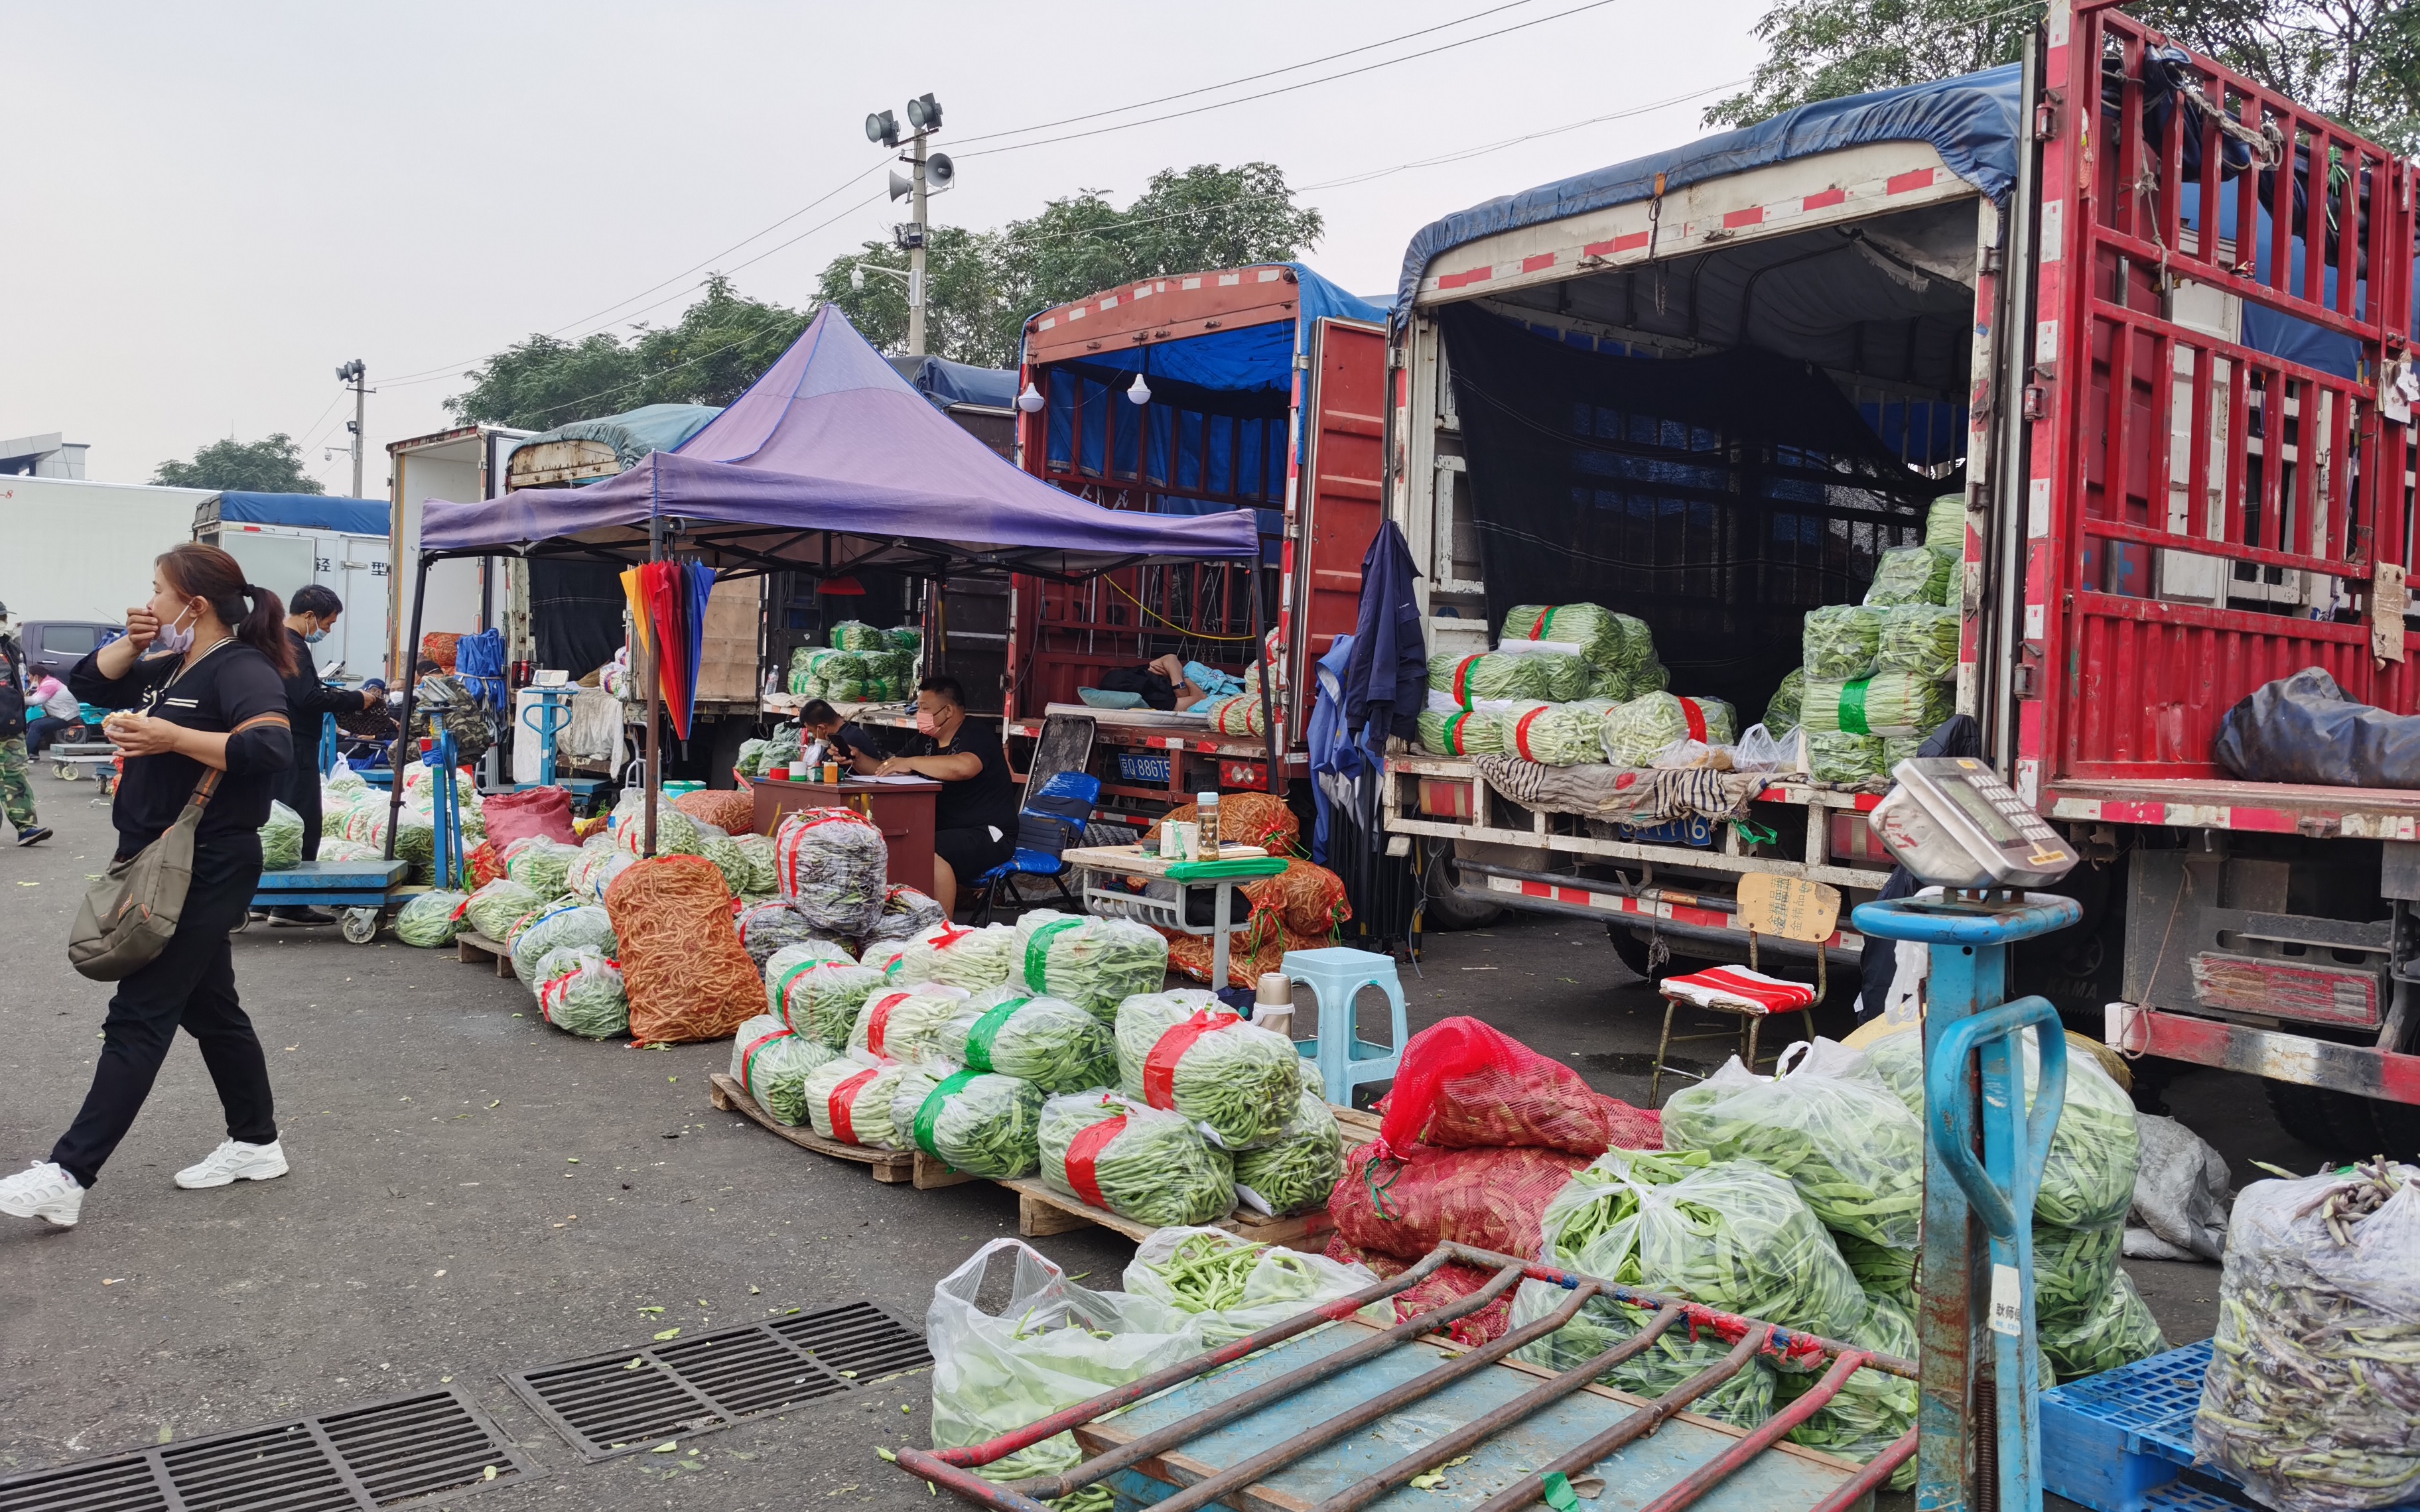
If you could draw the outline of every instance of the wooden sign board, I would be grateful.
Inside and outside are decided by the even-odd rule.
[[[2375,566],[2369,608],[2373,654],[2381,663],[2405,661],[2405,617],[2408,602],[2405,570],[2397,564],[2381,563]]]
[[[1830,886],[1762,873],[1747,873],[1740,881],[1737,899],[1741,918],[1754,933],[1807,942],[1827,941],[1836,930],[1842,902],[1840,893]]]

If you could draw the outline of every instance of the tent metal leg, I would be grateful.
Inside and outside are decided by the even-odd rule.
[[[418,653],[421,641],[427,574],[433,559],[425,551],[419,555],[416,566],[409,635],[404,651],[405,667],[399,670],[404,690],[400,713],[400,727],[390,754],[391,792],[389,824],[383,848],[384,858],[395,859],[400,810],[404,795],[404,772],[411,741],[416,702]]]

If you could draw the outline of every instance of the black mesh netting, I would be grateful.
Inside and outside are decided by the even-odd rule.
[[[1492,626],[1516,603],[1594,602],[1647,621],[1676,692],[1721,698],[1758,710],[1799,657],[1805,610],[1860,598],[1883,549],[1920,541],[1924,504],[1962,485],[1911,470],[1883,446],[1833,380],[1814,365],[1749,347],[1699,358],[1638,359],[1581,350],[1538,335],[1475,307],[1450,306],[1440,312],[1469,465],[1469,483]]]

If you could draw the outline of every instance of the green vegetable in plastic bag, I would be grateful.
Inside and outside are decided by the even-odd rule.
[[[1045,1104],[1038,1134],[1042,1179],[1055,1190],[1140,1222],[1159,1226],[1209,1223],[1233,1211],[1235,1196],[1230,1157],[1206,1142],[1188,1119],[1110,1091],[1092,1091],[1050,1098]],[[1114,1126],[1086,1136],[1086,1132],[1114,1121]],[[1072,1150],[1077,1169],[1069,1170]]]
[[[1114,1028],[1122,1090],[1156,1107],[1170,1108],[1203,1125],[1228,1149],[1250,1147],[1279,1133],[1295,1111],[1301,1086],[1298,1054],[1290,1039],[1246,1023],[1207,993],[1180,990],[1130,996],[1118,1007]]]
[[[1589,700],[1614,702],[1627,702],[1635,692],[1631,672],[1622,668],[1592,668],[1587,693]]]
[[[774,1011],[798,1032],[835,1050],[845,1049],[867,997],[887,985],[880,973],[851,964],[809,964],[768,975],[768,993]]]
[[[1905,672],[1937,682],[1957,675],[1962,623],[1958,611],[1930,602],[1892,607],[1885,609],[1877,659],[1881,671]]]
[[[794,1127],[807,1122],[803,1088],[806,1073],[834,1058],[834,1052],[818,1042],[794,1033],[780,1017],[761,1015],[743,1022],[736,1031],[730,1075],[741,1084],[752,1099],[780,1123]]]
[[[1866,1463],[1892,1445],[1914,1426],[1917,1396],[1916,1381],[1869,1366],[1853,1372],[1831,1399],[1788,1435],[1790,1442]],[[1860,1321],[1840,1336],[1842,1341],[1913,1362],[1918,1353],[1914,1319],[1900,1304],[1887,1297],[1873,1297]],[[1794,1400],[1821,1378],[1811,1373],[1783,1377],[1776,1406]],[[1896,1490],[1914,1486],[1917,1465],[1912,1458],[1895,1471],[1890,1483]]]
[[[381,847],[330,835],[323,834],[318,848],[318,859],[324,861],[361,861],[384,859]]]
[[[1057,997],[1032,994],[1021,984],[1008,984],[965,999],[939,1032],[938,1041],[941,1056],[955,1065],[978,1072],[996,1072],[1032,1082],[1046,1094],[1069,1093],[1108,1087],[1116,1077],[1115,1044],[1108,1026],[1087,1010]]]
[[[890,649],[891,640],[884,631],[858,620],[846,620],[833,625],[828,634],[831,647],[845,652],[861,653]]]
[[[2072,1333],[2082,1328],[2106,1304],[2114,1279],[2119,1273],[2124,1225],[2122,1220],[2073,1228],[2045,1223],[2037,1218],[2031,1226],[2036,1318],[2040,1331]]]
[[[1343,1172],[1343,1135],[1329,1106],[1318,1092],[1306,1090],[1299,1095],[1293,1117],[1273,1139],[1263,1145],[1235,1152],[1233,1169],[1237,1196],[1247,1203],[1277,1215],[1291,1215],[1325,1207]]]
[[[1443,756],[1460,756],[1500,753],[1504,748],[1500,731],[1494,717],[1466,708],[1450,714],[1425,709],[1417,716],[1418,734],[1420,745],[1431,753]]]
[[[1536,675],[1543,689],[1542,696],[1552,702],[1566,702],[1586,697],[1592,678],[1592,670],[1588,662],[1574,654],[1541,653],[1524,653],[1540,664]]]
[[[1497,716],[1498,732],[1505,752],[1540,764],[1562,767],[1601,763],[1606,759],[1600,733],[1601,709],[1590,702],[1528,704]]]
[[[903,983],[938,982],[971,993],[996,987],[1008,980],[1018,964],[1018,932],[1008,924],[995,924],[980,929],[968,929],[944,922],[923,936],[905,942],[896,960],[884,969],[892,980]]]
[[[1600,741],[1606,759],[1615,765],[1637,767],[1648,765],[1656,754],[1678,741],[1696,739],[1711,745],[1730,745],[1737,739],[1736,716],[1730,704],[1719,700],[1679,697],[1655,690],[1642,694],[1605,713],[1600,723]]]
[[[761,969],[778,953],[790,946],[812,943],[825,948],[818,952],[821,959],[853,958],[845,946],[832,941],[828,934],[789,905],[778,900],[768,900],[740,906],[734,918],[735,930],[742,945]]]
[[[1878,737],[1804,730],[1809,771],[1812,779],[1851,785],[1884,774],[1883,741]]]
[[[1014,968],[1009,981],[1020,983],[1027,989],[1078,1005],[1106,1026],[1114,1024],[1118,1005],[1130,995],[1159,991],[1168,972],[1168,940],[1155,930],[1131,920],[1096,918],[1075,918],[1049,909],[1033,909],[1020,916],[1015,927]]]
[[[741,743],[735,761],[734,770],[737,777],[754,778],[762,775],[764,753],[768,742],[759,738],[752,738]]]
[[[607,910],[600,905],[580,904],[566,897],[544,913],[520,922],[507,941],[515,973],[535,990],[537,963],[549,949],[563,946],[575,946],[610,955],[619,952],[617,937]]]
[[[1180,1226],[1165,1226],[1140,1241],[1121,1279],[1127,1294],[1163,1302],[1200,1319],[1205,1345],[1216,1347],[1279,1324],[1319,1305],[1376,1286],[1378,1277],[1365,1267],[1249,1240],[1225,1229]],[[1359,1316],[1377,1326],[1392,1326],[1395,1320],[1391,1300],[1369,1304]]]
[[[1875,607],[1941,604],[1960,560],[1959,552],[1924,546],[1888,549],[1879,558],[1876,575],[1864,598],[1865,606]]]
[[[1033,1175],[1039,1167],[1038,1131],[1044,1099],[1039,1088],[1014,1076],[927,1065],[909,1070],[894,1087],[891,1103],[895,1142],[902,1148],[920,1149],[962,1173],[997,1180],[1013,1180]]]
[[[1629,672],[1654,660],[1654,648],[1649,628],[1642,621],[1586,602],[1556,606],[1526,605],[1511,608],[1500,628],[1500,639],[1570,644],[1592,667]]]
[[[699,855],[702,837],[693,819],[666,801],[658,805],[656,855]],[[608,823],[617,846],[635,855],[644,849],[644,794],[631,789],[617,804]]]
[[[405,944],[420,948],[439,948],[451,942],[469,923],[460,912],[469,901],[469,894],[455,891],[432,890],[410,898],[396,913],[393,925],[396,936]]]
[[[473,892],[465,913],[473,930],[489,939],[502,944],[519,919],[537,910],[546,901],[528,887],[504,876],[484,885]]]
[[[969,996],[964,991],[945,984],[922,982],[909,986],[891,986],[868,995],[849,1034],[849,1051],[900,1061],[922,1062],[939,1055],[941,1032]]]
[[[1482,702],[1513,699],[1544,700],[1545,693],[1545,669],[1531,664],[1530,656],[1484,653],[1461,656],[1435,656],[1429,658],[1428,687],[1466,708]]]
[[[752,869],[747,854],[728,836],[705,836],[700,842],[700,854],[714,864],[724,879],[727,887],[735,898],[751,890]]]
[[[613,960],[594,950],[558,947],[541,960],[537,1001],[542,1016],[551,1026],[585,1038],[604,1040],[628,1031],[628,1005],[621,974]]]
[[[751,897],[768,897],[779,892],[779,883],[773,838],[767,835],[752,833],[732,837],[732,842],[747,860],[749,871],[745,887],[737,890]]]
[[[1834,1232],[1835,1245],[1868,1295],[1886,1295],[1904,1304],[1911,1304],[1918,1250],[1901,1249],[1869,1242],[1853,1233]]]
[[[873,1059],[852,1051],[811,1070],[801,1083],[800,1095],[812,1128],[819,1134],[845,1143],[883,1149],[898,1149],[890,1112],[892,1093],[911,1067],[903,1062]]]
[[[1943,548],[1962,556],[1964,550],[1967,525],[1964,494],[1959,493],[1938,496],[1928,507],[1925,530],[1925,544],[1929,547]]]
[[[583,902],[599,903],[613,879],[638,859],[636,856],[614,845],[610,837],[584,845],[566,869],[564,890]]]
[[[1783,678],[1769,701],[1762,721],[1769,734],[1776,739],[1786,738],[1800,726],[1806,676],[1803,669],[1792,669]]]
[[[1722,1161],[1751,1160],[1789,1180],[1824,1227],[1888,1248],[1914,1252],[1923,1202],[1924,1133],[1920,1122],[1855,1050],[1821,1039],[1784,1074],[1771,1079],[1751,1073],[1734,1057],[1702,1082],[1670,1095],[1661,1116],[1667,1149],[1701,1149]]]
[[[581,848],[537,836],[517,841],[505,849],[504,865],[505,874],[545,899],[560,896],[571,891],[567,884],[569,866],[583,854]]]
[[[1846,683],[1811,679],[1806,683],[1802,724],[1808,733],[1880,736],[1921,736],[1940,725],[1954,712],[1952,692],[1948,685],[1903,671],[1886,671]]]
[[[2169,1348],[2158,1324],[2129,1276],[2119,1270],[2103,1303],[2073,1329],[2040,1329],[2040,1345],[2062,1383],[2147,1359]]]
[[[280,801],[271,799],[270,818],[259,828],[263,872],[275,872],[294,869],[301,863],[304,826],[299,813]]]
[[[865,933],[868,941],[904,941],[925,935],[937,926],[949,922],[939,903],[922,890],[906,885],[891,885],[886,889],[883,904]]]
[[[1867,1301],[1824,1229],[1788,1181],[1752,1162],[1719,1162],[1669,1185],[1650,1186],[1639,1196],[1638,1251],[1639,1273],[1663,1289],[1729,1311],[1837,1338],[1859,1321]]]
[[[785,986],[817,964],[855,964],[845,946],[826,939],[808,937],[787,943],[764,959],[762,969],[770,1014],[783,1015]]]
[[[1632,672],[1632,693],[1634,697],[1659,691],[1668,691],[1670,680],[1669,670],[1658,661],[1652,660]]]
[[[1878,655],[1882,610],[1859,605],[1831,605],[1808,611],[1804,617],[1802,644],[1804,668],[1810,686],[1817,681],[1846,681],[1870,676]]]
[[[1927,735],[1884,737],[1881,741],[1881,769],[1885,776],[1894,771],[1899,764],[1918,755]]]

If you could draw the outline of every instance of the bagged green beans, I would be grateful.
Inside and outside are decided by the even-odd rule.
[[[1751,1160],[1789,1180],[1824,1227],[1887,1248],[1914,1252],[1922,1208],[1924,1137],[1921,1123],[1854,1049],[1819,1038],[1808,1050],[1774,1079],[1749,1072],[1735,1057],[1700,1083],[1670,1095],[1662,1113],[1667,1149],[1703,1149],[1719,1161]]]
[[[1291,1215],[1325,1207],[1343,1171],[1343,1135],[1329,1106],[1318,1091],[1305,1090],[1298,1097],[1294,1114],[1280,1132],[1266,1143],[1233,1154],[1233,1171],[1237,1198],[1257,1210],[1278,1215]]]
[[[996,1072],[1033,1083],[1047,1096],[1109,1087],[1116,1077],[1115,1045],[1109,1027],[1085,1009],[1054,996],[1033,995],[1019,983],[988,990],[965,1000],[939,1033],[939,1055],[955,1065],[978,1072]]]
[[[829,641],[833,648],[846,652],[858,653],[888,650],[892,643],[888,635],[882,630],[858,620],[846,620],[835,624],[830,629]]]
[[[1525,605],[1510,609],[1500,629],[1500,639],[1544,642],[1570,646],[1592,667],[1631,671],[1653,660],[1654,650],[1648,625],[1634,617],[1614,612],[1595,604],[1579,603],[1557,606]]]
[[[748,892],[752,882],[752,869],[747,854],[727,835],[707,835],[700,840],[700,854],[714,864],[722,876],[726,887],[735,899]]]
[[[505,847],[504,857],[506,875],[544,898],[558,897],[570,891],[567,882],[569,865],[582,854],[582,848],[534,835],[518,840]]]
[[[808,943],[830,944],[830,935],[786,903],[775,899],[741,906],[734,917],[734,927],[742,945],[761,968],[776,954],[790,946]],[[845,950],[844,947],[832,944],[834,950]]]
[[[1444,756],[1460,756],[1500,753],[1504,748],[1500,731],[1493,716],[1461,708],[1450,715],[1428,709],[1417,715],[1418,733],[1421,747],[1433,754]]]
[[[1817,732],[1802,728],[1807,751],[1809,775],[1815,780],[1852,785],[1885,774],[1883,743],[1880,737]]]
[[[659,802],[657,806],[655,852],[659,855],[699,855],[702,836],[693,818],[667,802]],[[618,802],[609,821],[610,830],[619,847],[635,855],[644,852],[645,825],[644,791],[628,789]]]
[[[1832,605],[1810,610],[1804,616],[1802,646],[1804,668],[1810,685],[1818,680],[1837,682],[1868,677],[1873,672],[1878,653],[1882,615],[1879,609],[1858,605]]]
[[[594,840],[581,848],[579,855],[570,861],[566,872],[565,891],[585,903],[600,903],[612,881],[639,857],[614,845],[609,836],[600,841]]]
[[[867,940],[908,940],[923,935],[948,919],[939,902],[920,889],[903,885],[891,885],[886,887],[883,906],[866,931]]]
[[[783,1002],[796,980],[818,964],[856,965],[845,946],[830,941],[811,937],[786,944],[764,959],[761,968],[768,996],[768,1013],[787,1017]]]
[[[1737,739],[1736,716],[1730,704],[1718,700],[1677,697],[1661,691],[1644,693],[1605,713],[1600,723],[1600,742],[1606,760],[1618,766],[1647,766],[1655,755],[1678,741],[1696,740],[1711,745],[1730,745]]]
[[[730,1074],[778,1122],[794,1127],[807,1122],[803,1086],[807,1072],[835,1057],[831,1049],[792,1031],[780,1017],[761,1015],[743,1022],[736,1031]]]
[[[1888,549],[1879,558],[1876,575],[1864,598],[1864,605],[1877,607],[1943,604],[1961,558],[1959,552],[1922,545]]]
[[[1928,507],[1925,530],[1925,544],[1929,547],[1942,548],[1962,556],[1967,528],[1964,494],[1946,494],[1933,500]]]
[[[871,1059],[853,1050],[808,1072],[799,1091],[812,1128],[819,1134],[845,1143],[883,1149],[906,1148],[896,1143],[891,1114],[892,1095],[910,1068],[904,1062]]]
[[[923,1062],[939,1055],[941,1031],[970,995],[961,989],[940,983],[922,982],[907,987],[890,985],[868,995],[851,1029],[847,1048],[853,1053],[908,1062]]]
[[[1841,733],[1862,736],[1922,736],[1939,725],[1954,712],[1952,692],[1947,685],[1905,671],[1886,671],[1846,683],[1810,679],[1805,686],[1802,724],[1809,733]]]
[[[2141,1361],[2169,1348],[2158,1324],[2129,1276],[2119,1270],[2103,1302],[2072,1329],[2040,1328],[2040,1346],[2062,1383]],[[2420,1466],[2420,1455],[2413,1455],[2412,1463]]]
[[[434,889],[409,899],[396,913],[393,926],[397,938],[407,945],[422,948],[438,948],[451,942],[469,924],[462,912],[470,900],[467,893]]]
[[[1249,1240],[1228,1230],[1196,1227],[1166,1226],[1141,1241],[1121,1277],[1127,1294],[1160,1300],[1200,1319],[1205,1345],[1219,1346],[1287,1320],[1316,1306],[1375,1286],[1379,1278],[1366,1267]],[[1391,1326],[1395,1320],[1391,1301],[1369,1304],[1357,1317],[1376,1326]]]
[[[887,985],[881,974],[860,965],[845,964],[808,964],[768,976],[768,992],[775,1011],[798,1032],[837,1051],[845,1048],[866,998]]]
[[[618,940],[607,909],[564,898],[549,909],[519,923],[507,941],[515,973],[535,991],[536,964],[548,950],[564,946],[573,946],[618,956]]]
[[[779,892],[779,881],[773,838],[768,835],[751,833],[732,837],[732,842],[746,859],[749,870],[747,883],[741,892],[750,897],[768,897]]]
[[[980,929],[964,928],[944,922],[923,936],[905,942],[896,959],[885,969],[893,980],[905,983],[934,981],[973,993],[1003,984],[1017,964],[1017,931],[1011,925],[996,924]]]
[[[1916,1381],[1867,1366],[1851,1373],[1832,1398],[1787,1436],[1791,1442],[1865,1463],[1889,1447],[1914,1426],[1918,1393]],[[1886,1297],[1869,1297],[1865,1316],[1840,1337],[1842,1341],[1914,1362],[1917,1355],[1917,1339],[1913,1319],[1900,1303]],[[1776,1405],[1786,1405],[1814,1384],[1819,1376],[1808,1373],[1783,1376]],[[1892,1489],[1905,1490],[1914,1485],[1917,1468],[1912,1458],[1893,1472]]]
[[[1909,1305],[1912,1298],[1918,1250],[1893,1248],[1866,1241],[1850,1232],[1834,1232],[1835,1244],[1863,1290],[1871,1296],[1884,1294]]]
[[[1429,658],[1429,687],[1466,708],[1482,702],[1511,699],[1543,700],[1545,695],[1545,672],[1527,656],[1488,653],[1461,656],[1436,656]]]
[[[1880,671],[1905,672],[1936,682],[1956,677],[1962,626],[1959,611],[1930,603],[1894,606],[1885,610],[1877,657]]]
[[[1229,1155],[1208,1144],[1188,1119],[1113,1092],[1091,1091],[1050,1098],[1045,1104],[1038,1132],[1042,1179],[1055,1190],[1139,1222],[1161,1226],[1206,1223],[1226,1216],[1234,1208],[1235,1195]]]
[[[1626,702],[1636,692],[1631,672],[1620,668],[1592,667],[1587,695],[1590,700],[1610,702]]]
[[[1198,1001],[1208,995],[1180,991],[1130,996],[1117,1010],[1114,1028],[1122,1090],[1154,1107],[1172,1110],[1199,1122],[1230,1150],[1251,1146],[1279,1133],[1295,1111],[1302,1084],[1295,1047],[1286,1037],[1248,1024],[1213,998],[1206,1008]]]
[[[1590,664],[1576,655],[1527,649],[1512,653],[1500,645],[1498,654],[1526,655],[1538,664],[1532,675],[1536,678],[1543,698],[1557,702],[1566,702],[1586,697],[1593,675]]]
[[[1787,1180],[1750,1161],[1717,1162],[1673,1183],[1646,1186],[1638,1197],[1637,1255],[1641,1276],[1654,1278],[1654,1286],[1714,1307],[1838,1338],[1861,1319],[1867,1300],[1823,1227]],[[1616,1149],[1602,1161],[1631,1153]]]
[[[263,872],[272,872],[295,869],[301,862],[304,825],[298,811],[272,798],[269,819],[259,828]]]
[[[1167,976],[1169,944],[1156,930],[1130,920],[1098,918],[1075,918],[1048,909],[1033,909],[1020,916],[1015,927],[1014,969],[1008,981],[1081,1007],[1105,1026],[1113,1024],[1118,1004],[1130,995],[1158,991]]]
[[[2122,1219],[2082,1227],[2064,1227],[2037,1219],[2031,1224],[2036,1314],[2040,1330],[2071,1333],[2082,1328],[2106,1303],[2115,1278],[2119,1274],[2124,1226]]]
[[[998,1180],[1013,1180],[1033,1175],[1039,1167],[1038,1129],[1044,1098],[1038,1088],[1016,1077],[930,1064],[905,1072],[892,1090],[892,1108],[894,1138],[900,1148],[919,1149],[963,1173]]]
[[[526,887],[508,878],[497,878],[473,891],[466,907],[466,916],[473,929],[489,939],[502,943],[519,918],[538,909],[544,900]]]
[[[1601,714],[1597,705],[1586,702],[1530,704],[1497,717],[1499,735],[1505,752],[1544,765],[1571,766],[1602,763],[1606,758],[1600,733]]]
[[[1762,721],[1769,734],[1777,739],[1785,738],[1797,729],[1801,721],[1806,675],[1803,669],[1792,669],[1783,678],[1769,701]]]
[[[537,1000],[542,1018],[551,1026],[585,1038],[603,1039],[628,1032],[628,1004],[621,973],[613,960],[593,949],[558,947],[541,960]]]
[[[1917,756],[1927,735],[1885,737],[1881,739],[1880,765],[1884,776],[1892,773],[1900,763]]]

